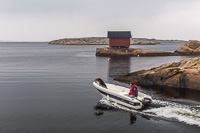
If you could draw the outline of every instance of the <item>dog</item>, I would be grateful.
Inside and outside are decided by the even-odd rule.
[[[107,88],[107,87],[103,80],[97,77],[94,79],[94,81],[99,83],[99,85],[105,88]]]

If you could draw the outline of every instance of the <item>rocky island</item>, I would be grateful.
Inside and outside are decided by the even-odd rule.
[[[88,37],[84,38],[67,38],[55,40],[49,42],[49,44],[62,45],[108,45],[109,43],[109,41],[107,37]],[[166,42],[164,41],[170,42],[168,41],[173,42],[171,41],[176,42],[180,40],[158,40],[154,39],[140,38],[131,38],[130,42],[132,46],[133,45],[152,45],[159,44],[161,42]]]
[[[56,40],[50,41],[49,44],[64,45],[107,45],[108,43],[108,42],[107,38],[103,37],[89,37],[87,38],[68,38]]]
[[[96,51],[96,56],[168,56],[172,55],[170,56],[175,55],[172,52],[160,51],[151,50],[139,48],[116,48],[104,47],[102,48],[97,48]]]
[[[196,58],[185,59],[179,62],[169,63],[164,64],[158,67],[153,68],[148,70],[142,70],[135,72],[131,73],[127,75],[114,78],[114,80],[116,80],[122,82],[128,83],[132,81],[137,84],[139,85],[156,86],[163,86],[179,88],[185,88],[189,89],[200,90],[200,57],[196,57]]]

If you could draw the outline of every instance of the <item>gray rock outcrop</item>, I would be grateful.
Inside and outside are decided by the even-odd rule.
[[[200,42],[195,40],[191,40],[181,45],[175,52],[181,54],[189,55],[200,54]]]
[[[124,76],[117,77],[113,80],[115,80],[128,83],[133,81],[135,83],[140,85],[159,86],[163,86],[179,88],[184,88],[200,90],[200,57],[196,57],[196,58],[185,59],[179,62],[171,63],[167,63],[162,65],[158,67],[153,68],[149,70],[143,70],[135,72],[129,74]]]

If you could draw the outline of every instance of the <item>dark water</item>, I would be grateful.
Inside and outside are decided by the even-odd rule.
[[[96,57],[95,54],[96,47],[103,47],[101,46],[77,46],[49,45],[46,43],[0,43],[0,133],[56,133],[68,132],[70,133],[85,132],[98,133],[107,132],[111,133],[122,132],[157,132],[167,133],[171,132],[186,133],[200,133],[200,119],[199,102],[197,96],[191,96],[179,95],[179,91],[167,93],[161,89],[155,90],[155,88],[144,88],[140,87],[140,90],[152,96],[154,99],[152,106],[148,109],[141,111],[131,110],[102,99],[101,96],[92,85],[92,82],[95,77],[99,77],[107,82],[127,86],[127,84],[121,83],[111,80],[116,76],[143,69],[148,69],[169,62],[179,61],[188,57],[184,56],[168,57],[150,57],[112,58],[109,62],[107,57]],[[144,48],[171,51],[175,50],[180,44],[161,44],[152,46],[141,46]],[[94,114],[98,111],[102,113],[99,116]],[[175,93],[175,96],[169,93]]]

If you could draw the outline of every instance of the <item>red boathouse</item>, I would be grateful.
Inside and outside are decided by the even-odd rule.
[[[130,45],[131,32],[129,31],[108,31],[107,39],[108,37],[109,39],[109,46],[112,47],[124,48],[128,48]]]

